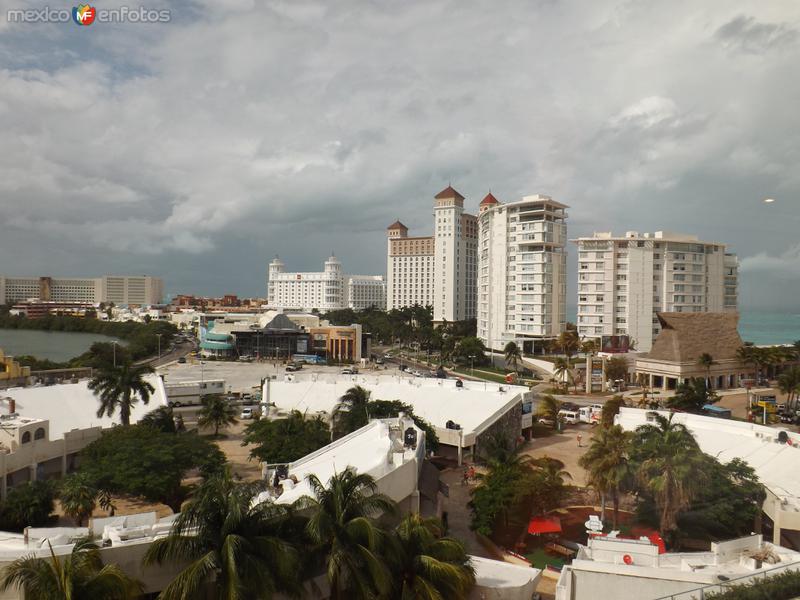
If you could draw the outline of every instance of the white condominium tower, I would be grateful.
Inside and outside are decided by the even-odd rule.
[[[525,196],[522,200],[503,204],[490,194],[481,201],[479,213],[479,253],[477,334],[487,347],[500,350],[510,341],[516,342],[524,352],[532,353],[540,347],[537,341],[557,337],[566,327],[566,287],[567,275],[566,252],[566,206],[542,195]]]
[[[323,272],[286,272],[284,263],[277,257],[270,262],[267,286],[268,306],[276,308],[295,308],[305,310],[317,309],[323,311],[351,308],[357,310],[373,307],[380,309],[385,309],[385,282],[383,276],[349,275],[343,273],[341,262],[333,254],[325,261]]]
[[[464,212],[464,196],[449,186],[434,197],[434,235],[426,237],[408,237],[408,227],[397,221],[388,227],[387,268],[387,309],[396,309],[416,304],[433,307],[433,318],[435,322],[462,320],[475,318],[476,307],[477,239],[477,221],[475,216]]]
[[[735,311],[737,307],[737,285],[738,263],[735,254],[725,254],[725,244],[699,241],[696,236],[662,232],[648,233],[628,232],[623,236],[616,237],[609,233],[596,233],[591,237],[575,239],[579,252],[578,300],[578,332],[581,338],[599,338],[612,335],[627,335],[634,342],[636,350],[648,352],[660,330],[656,312],[716,312]]]

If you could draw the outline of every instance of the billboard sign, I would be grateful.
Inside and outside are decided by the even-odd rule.
[[[601,352],[606,353],[627,353],[630,349],[629,335],[603,335],[601,338]]]

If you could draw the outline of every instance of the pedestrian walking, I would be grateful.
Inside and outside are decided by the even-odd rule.
[[[577,437],[577,441],[578,447],[582,447],[582,438],[581,434],[578,434]]]

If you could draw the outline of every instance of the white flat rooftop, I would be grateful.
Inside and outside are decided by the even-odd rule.
[[[735,458],[740,458],[749,464],[755,471],[761,482],[777,496],[785,499],[796,506],[800,506],[800,479],[797,475],[797,466],[800,461],[800,434],[785,430],[792,445],[775,442],[781,429],[738,421],[685,413],[674,413],[673,421],[683,424],[691,431],[703,452],[715,457],[725,464]],[[628,431],[647,423],[647,414],[652,411],[624,407],[614,421]],[[668,411],[658,411],[665,416],[670,416]]]
[[[97,417],[99,401],[92,391],[88,389],[88,380],[82,380],[77,383],[67,383],[50,386],[42,386],[19,388],[11,388],[3,391],[3,395],[14,399],[16,403],[16,411],[21,418],[49,420],[49,440],[62,439],[65,432],[97,426],[108,428],[115,424],[120,424],[119,411],[115,412],[114,417]],[[140,400],[132,408],[131,422],[135,423],[148,412],[165,404],[162,387],[157,376],[147,376],[147,380],[155,389],[148,405],[144,405]]]
[[[368,474],[372,476],[380,488],[381,479],[399,466],[417,457],[422,460],[423,444],[418,445],[416,451],[402,446],[402,431],[398,430],[399,444],[394,447],[390,434],[390,424],[398,423],[396,418],[390,420],[375,420],[358,430],[290,464],[288,471],[289,478],[294,475],[298,483],[292,487],[283,485],[283,493],[274,501],[284,504],[290,504],[305,495],[314,496],[306,477],[313,474],[325,485],[333,475],[352,467],[357,474]],[[416,488],[416,475],[412,485],[402,496],[410,495]],[[404,427],[414,426],[410,419],[406,419]],[[423,441],[423,433],[417,429],[418,440]]]
[[[274,403],[282,411],[296,410],[313,414],[320,412],[331,414],[339,400],[349,388],[359,385],[370,391],[372,400],[399,400],[412,406],[414,414],[428,421],[436,428],[444,429],[450,419],[461,426],[465,435],[480,434],[515,404],[521,402],[523,394],[529,391],[527,387],[468,381],[464,381],[462,389],[457,387],[455,379],[415,378],[404,376],[377,376],[368,374],[352,376],[333,374],[300,373],[295,373],[295,381],[270,381],[268,396],[265,384],[263,398]]]

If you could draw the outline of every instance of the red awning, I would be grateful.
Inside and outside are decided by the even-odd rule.
[[[546,517],[542,516],[532,518],[528,527],[528,533],[536,535],[552,533],[560,533],[562,530],[560,518],[554,516]]]

